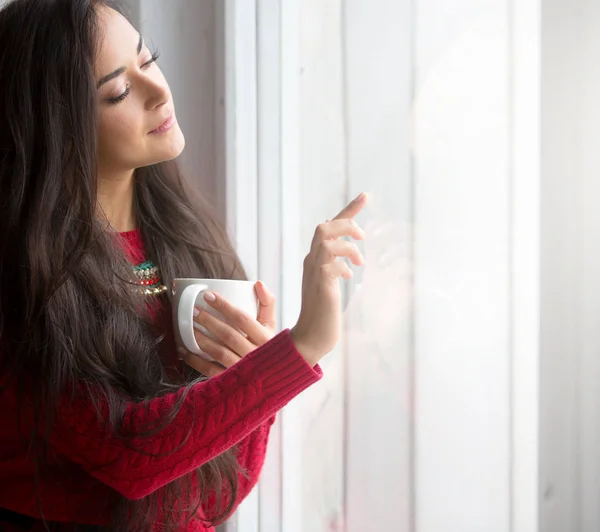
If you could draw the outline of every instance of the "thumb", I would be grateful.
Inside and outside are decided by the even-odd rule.
[[[276,301],[272,292],[260,281],[255,284],[255,290],[259,303],[259,308],[257,320],[260,323],[264,326],[273,331],[276,327],[276,312],[275,305]]]

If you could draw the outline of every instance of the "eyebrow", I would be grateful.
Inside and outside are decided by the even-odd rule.
[[[120,68],[107,75],[100,79],[97,85],[98,89],[105,84],[121,75],[127,70],[126,67],[120,67]],[[139,40],[137,50],[138,55],[141,53],[144,41],[141,32],[139,35]]]

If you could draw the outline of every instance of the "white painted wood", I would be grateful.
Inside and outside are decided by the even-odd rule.
[[[257,73],[256,44],[256,0],[226,0],[225,5],[226,57],[225,97],[227,143],[226,151],[227,225],[237,251],[247,269],[250,279],[256,278],[258,272],[257,207],[258,179],[257,146]]]
[[[584,236],[582,266],[582,293],[581,320],[584,343],[580,352],[579,407],[578,425],[579,429],[578,449],[580,480],[579,497],[577,511],[579,532],[594,532],[600,529],[600,419],[598,414],[600,410],[600,327],[600,275],[600,211],[598,207],[600,196],[600,152],[598,142],[600,135],[600,102],[598,98],[600,87],[600,70],[595,65],[600,53],[600,4],[592,0],[584,0],[582,8],[582,23],[583,55],[581,65],[584,75],[582,87],[582,177],[583,209],[582,232]],[[564,180],[564,186],[570,185]]]
[[[224,5],[217,13],[217,19],[223,22],[224,44],[219,44],[219,49],[224,52],[224,69],[221,80],[224,97],[224,117],[225,158],[224,162],[226,218],[230,236],[251,280],[257,279],[259,266],[258,253],[258,140],[257,121],[258,117],[257,102],[257,6],[255,0],[225,0]],[[256,488],[240,505],[235,515],[225,526],[225,532],[259,532],[259,492]]]
[[[360,292],[354,295],[346,311],[347,402],[345,431],[347,454],[345,462],[346,530],[352,532],[395,530],[411,532],[413,500],[412,471],[412,358],[410,277],[411,251],[410,230],[413,201],[410,125],[413,82],[413,8],[410,0],[345,0],[344,5],[344,39],[347,181],[349,197],[365,190],[371,194],[371,206],[358,220],[367,226],[366,267],[363,273],[357,272],[357,281],[362,282]],[[379,233],[386,224],[392,228]]]
[[[542,418],[541,431],[543,503],[541,509],[541,529],[553,532],[565,529],[590,532],[600,528],[600,474],[598,409],[600,405],[598,347],[600,343],[598,328],[599,307],[598,303],[599,225],[597,202],[599,161],[597,148],[599,107],[597,93],[600,81],[594,62],[600,52],[597,30],[600,14],[597,3],[581,0],[565,4],[549,0],[544,3],[543,29],[544,33],[543,63],[543,156],[544,182],[542,211],[543,243],[542,263],[549,265],[544,271],[542,298],[542,342],[544,355],[542,369]]]
[[[282,326],[289,327],[295,323],[299,311],[303,256],[307,253],[315,225],[326,217],[331,217],[343,205],[345,193],[342,117],[340,15],[339,6],[329,11],[335,18],[325,16],[323,20],[323,39],[332,29],[337,31],[334,50],[324,58],[318,43],[312,42],[302,31],[312,32],[311,8],[314,16],[320,16],[317,3],[313,6],[290,3],[281,4],[271,1],[257,3],[258,31],[257,37],[258,123],[258,223],[259,231],[258,264],[261,277],[273,279],[275,292],[279,279]],[[343,467],[343,397],[341,360],[340,356],[329,367],[333,379],[325,378],[323,383],[288,406],[280,416],[281,425],[276,425],[261,485],[260,520],[261,530],[329,530],[332,523],[339,522],[342,513]],[[337,195],[332,188],[326,197],[317,196],[312,192],[330,178],[333,171],[339,184]],[[316,69],[301,94],[301,66]],[[329,401],[323,415],[315,417],[324,399],[330,398],[328,381],[335,389],[335,400]],[[227,91],[239,78],[239,72],[226,71],[225,86]],[[234,523],[228,523],[228,530],[239,529],[247,524],[239,512]],[[333,82],[327,81],[333,66],[339,73]],[[314,136],[314,127],[319,128],[320,136]],[[309,22],[301,25],[302,16]],[[231,128],[226,138],[231,141]],[[230,34],[225,43],[234,39]]]
[[[281,206],[283,214],[281,230],[282,260],[282,327],[292,327],[296,322],[301,303],[301,287],[298,281],[301,277],[303,256],[298,247],[301,234],[300,184],[299,177],[300,156],[299,149],[300,99],[299,88],[300,59],[298,22],[300,14],[300,0],[289,0],[280,3],[281,15],[281,174]],[[303,467],[301,459],[301,444],[303,436],[301,425],[301,410],[299,401],[292,401],[281,414],[283,428],[282,439],[282,477],[284,481],[282,488],[282,532],[303,532],[301,525],[301,514],[303,506],[301,483]]]
[[[440,0],[418,0],[416,16],[416,45],[415,156],[416,160],[415,233],[415,443],[416,531],[421,532],[505,532],[509,530],[510,500],[510,349],[508,332],[510,324],[509,290],[510,224],[509,150],[510,135],[508,90],[509,52],[507,4],[504,0],[462,0],[458,5]]]
[[[347,184],[345,166],[343,118],[342,21],[342,1],[303,0],[300,4],[299,31],[299,50],[300,64],[298,84],[300,90],[299,107],[299,145],[300,163],[299,170],[300,240],[296,242],[298,256],[308,253],[316,225],[332,217],[345,205]],[[344,477],[344,355],[343,340],[336,349],[321,361],[324,379],[297,399],[301,412],[301,474],[302,504],[298,517],[300,529],[318,532],[326,532],[343,527]]]
[[[258,116],[258,253],[259,278],[275,293],[278,302],[277,322],[281,325],[283,312],[282,287],[282,259],[281,230],[283,222],[281,195],[282,164],[281,121],[281,13],[279,0],[257,0],[257,60]],[[277,423],[272,427],[268,451],[260,482],[259,511],[260,532],[280,532],[281,528],[283,479],[282,474],[282,415],[279,414]]]
[[[220,1],[215,4],[214,15],[215,39],[215,98],[214,102],[215,116],[214,132],[215,136],[215,172],[213,176],[215,196],[215,205],[221,222],[225,225],[227,224],[227,175],[228,137],[226,100],[227,84],[227,42],[228,34],[225,30],[226,24],[226,2]]]
[[[582,299],[583,206],[583,128],[582,89],[584,81],[582,63],[583,45],[581,39],[583,28],[582,1],[566,3],[548,0],[543,5],[542,32],[542,169],[543,183],[541,195],[541,258],[542,272],[541,295],[541,340],[540,388],[541,400],[540,427],[540,484],[542,500],[540,512],[540,529],[546,532],[581,531],[577,510],[581,496],[579,482],[581,462],[578,453],[579,428],[578,421],[581,353],[583,344]]]
[[[511,384],[512,394],[510,406],[511,412],[512,466],[510,532],[534,532],[539,530],[539,425],[540,403],[539,396],[540,338],[540,237],[541,149],[541,0],[512,0],[510,8],[511,42],[510,48],[511,74],[511,110],[512,124],[510,132],[512,143],[511,195],[512,213],[511,233],[512,249],[511,272]]]

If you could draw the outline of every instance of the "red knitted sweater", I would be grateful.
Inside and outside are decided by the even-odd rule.
[[[105,525],[108,521],[106,508],[117,493],[130,499],[140,499],[200,466],[236,444],[239,448],[238,461],[248,474],[248,479],[241,477],[237,506],[256,484],[264,460],[269,432],[275,413],[302,391],[320,379],[320,367],[311,368],[295,348],[288,331],[284,331],[219,376],[194,386],[184,400],[182,408],[172,423],[152,438],[139,438],[132,447],[107,435],[91,405],[81,400],[72,402],[66,398],[59,406],[57,420],[49,442],[52,448],[54,478],[51,486],[43,483],[39,486],[43,511],[46,521],[66,524],[59,529],[68,531],[68,523]],[[27,444],[20,436],[17,415],[16,390],[10,386],[0,395],[2,418],[0,425],[0,531],[43,530],[34,487],[35,460]],[[131,404],[126,413],[126,426],[133,430],[161,418],[179,398],[182,393],[173,393],[153,400],[149,405]],[[139,231],[121,233],[128,245],[132,262],[138,264],[145,260],[145,252]],[[170,325],[166,325],[169,359],[168,364],[178,364]],[[170,324],[170,309],[163,303],[153,317],[160,324]],[[182,530],[207,532],[198,519]]]

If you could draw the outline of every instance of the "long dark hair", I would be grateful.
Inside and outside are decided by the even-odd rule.
[[[13,0],[0,10],[0,344],[0,374],[18,380],[20,389],[32,394],[37,429],[31,436],[40,475],[47,460],[46,444],[53,418],[53,407],[64,394],[84,388],[91,401],[108,403],[110,427],[122,438],[130,437],[120,429],[126,404],[145,401],[194,384],[203,378],[190,368],[178,381],[168,376],[159,360],[162,341],[141,309],[145,305],[132,287],[131,268],[112,231],[97,216],[97,98],[93,67],[99,36],[96,8],[102,3],[122,12],[111,0]],[[167,162],[135,171],[135,211],[149,255],[158,265],[168,287],[174,277],[212,277],[244,279],[244,271],[225,233],[208,207],[186,184],[175,162]],[[150,530],[158,514],[165,519],[163,530],[178,530],[183,516],[172,514],[173,503],[188,510],[184,518],[191,519],[201,505],[216,493],[218,503],[204,521],[211,526],[229,517],[237,494],[239,469],[232,449],[194,471],[200,490],[188,489],[194,479],[188,475],[140,501],[117,500],[113,507],[110,531]],[[178,412],[176,408],[163,423],[168,424]],[[224,490],[231,495],[225,503],[220,497]]]

